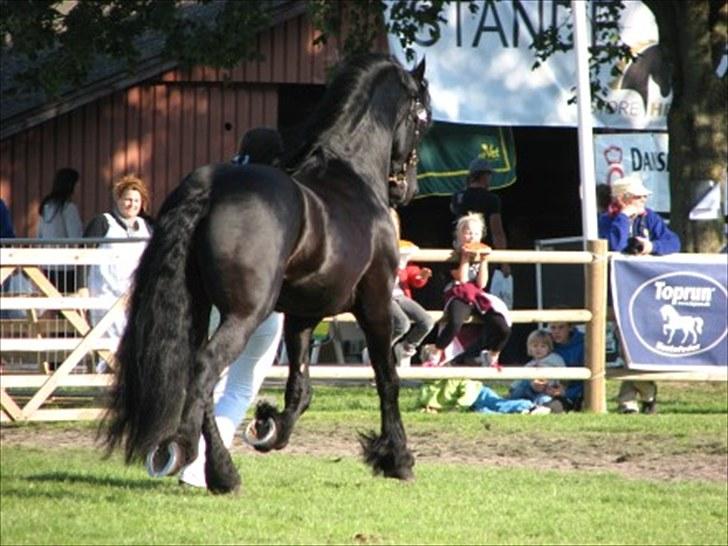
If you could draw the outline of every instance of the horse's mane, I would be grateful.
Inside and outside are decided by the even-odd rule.
[[[365,111],[364,107],[369,105],[370,100],[369,93],[372,81],[380,75],[382,71],[394,69],[403,74],[407,73],[398,61],[389,55],[371,53],[353,57],[339,67],[327,89],[322,100],[305,126],[306,139],[286,156],[283,161],[286,169],[290,171],[296,170],[315,156],[329,143],[331,134],[344,123],[350,127]]]

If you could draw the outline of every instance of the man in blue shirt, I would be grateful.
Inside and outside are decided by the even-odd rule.
[[[681,247],[680,241],[677,235],[669,229],[659,214],[645,205],[651,192],[646,188],[638,175],[632,174],[613,182],[612,187],[612,200],[607,211],[599,215],[599,237],[608,240],[608,250],[637,255],[662,255],[679,252]],[[650,381],[623,381],[618,397],[619,411],[623,413],[637,413],[639,409],[637,398],[642,398],[642,413],[656,413],[656,404],[657,384]]]

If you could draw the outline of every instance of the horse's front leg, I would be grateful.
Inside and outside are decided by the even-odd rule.
[[[392,357],[391,342],[392,321],[390,307],[391,288],[382,294],[381,285],[387,286],[386,281],[378,283],[376,290],[367,301],[358,301],[354,313],[360,326],[364,332],[375,376],[377,389],[380,400],[381,424],[381,435],[374,432],[360,434],[360,442],[363,449],[365,462],[371,466],[375,474],[406,480],[413,479],[414,458],[407,446],[406,436],[399,408],[399,380]]]
[[[255,421],[246,429],[246,440],[258,451],[267,452],[273,449],[283,449],[288,443],[293,429],[299,417],[309,406],[312,396],[312,392],[308,369],[310,340],[313,329],[321,319],[303,318],[285,315],[284,335],[289,362],[289,372],[285,394],[285,408],[281,413],[272,405],[266,402],[259,403],[256,409]]]

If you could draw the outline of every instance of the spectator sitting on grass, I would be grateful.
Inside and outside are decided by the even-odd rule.
[[[563,411],[563,403],[561,399],[563,395],[563,388],[558,380],[548,380],[539,378],[532,380],[519,380],[512,383],[509,392],[509,399],[527,399],[541,405],[550,407],[553,412],[557,413]],[[527,338],[527,353],[533,358],[524,366],[529,367],[565,367],[564,359],[558,354],[554,352],[554,344],[550,334],[544,330],[533,330]]]

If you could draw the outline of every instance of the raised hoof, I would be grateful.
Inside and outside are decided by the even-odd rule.
[[[150,477],[157,477],[157,478],[169,476],[176,474],[182,468],[182,450],[176,442],[172,441],[167,444],[166,452],[158,446],[147,454],[145,462],[145,466]]]
[[[261,452],[269,452],[274,446],[274,441],[277,435],[277,428],[275,420],[269,416],[265,421],[255,420],[250,421],[243,431],[243,438],[246,443]]]

